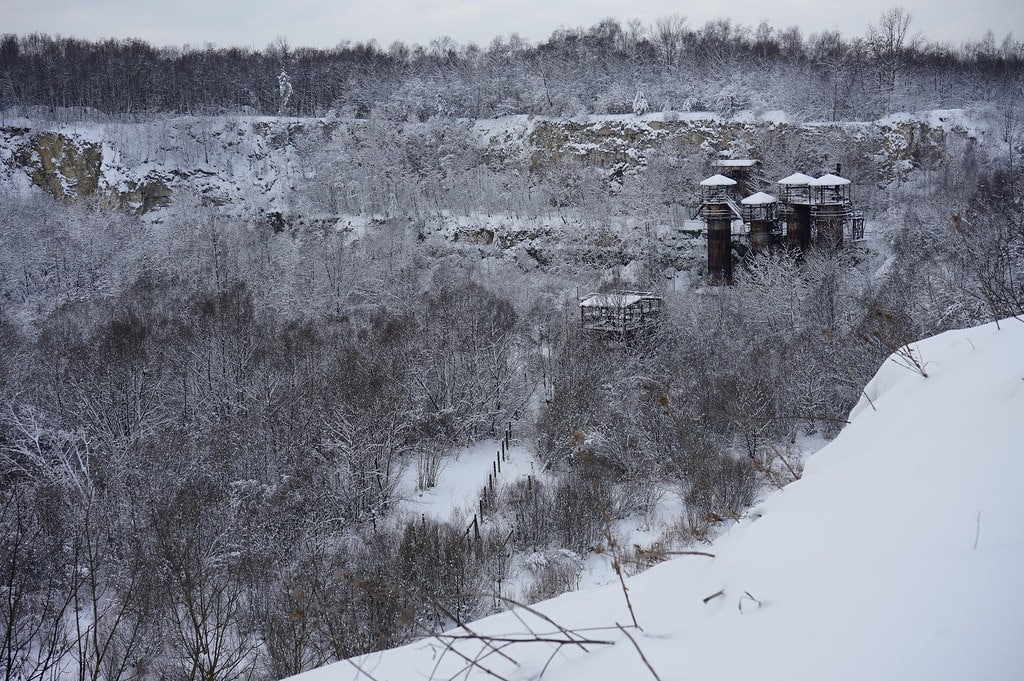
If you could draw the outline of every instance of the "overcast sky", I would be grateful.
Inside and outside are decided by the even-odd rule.
[[[896,1],[878,0],[726,0],[719,2],[679,0],[288,0],[0,0],[0,33],[41,32],[94,39],[108,37],[138,37],[156,45],[202,45],[206,43],[263,48],[282,35],[292,46],[332,47],[342,41],[376,41],[385,48],[396,40],[424,44],[445,34],[462,43],[473,41],[485,47],[495,36],[515,33],[535,43],[561,27],[589,26],[609,16],[625,23],[634,17],[646,23],[674,13],[686,16],[691,26],[701,27],[707,20],[723,17],[754,27],[764,18],[778,30],[796,24],[806,34],[836,28],[848,36],[863,35],[869,24]],[[1008,32],[1024,40],[1024,0],[907,0],[901,4],[913,15],[912,31],[923,33],[929,40],[956,43],[980,39],[987,30],[993,30],[999,42]]]

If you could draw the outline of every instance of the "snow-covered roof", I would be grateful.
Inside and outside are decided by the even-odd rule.
[[[716,174],[700,182],[700,186],[732,186],[738,183],[734,180],[720,174]]]
[[[741,204],[754,206],[755,205],[765,205],[773,203],[777,201],[776,198],[764,192],[758,192],[741,200]]]
[[[848,185],[851,183],[848,179],[832,174],[825,174],[818,178],[813,180],[809,184],[810,186],[823,187],[831,187],[844,185]]]
[[[592,293],[586,296],[580,303],[580,307],[627,307],[642,300],[646,297],[643,293],[629,292],[612,292],[608,293]]]
[[[735,168],[750,168],[760,162],[755,159],[722,159],[714,162],[714,165],[718,167]]]
[[[778,181],[777,184],[784,185],[809,185],[813,182],[815,178],[805,174],[797,172]]]

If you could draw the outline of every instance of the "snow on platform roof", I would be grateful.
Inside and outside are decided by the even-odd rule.
[[[827,187],[831,187],[851,184],[851,181],[833,174],[825,174],[818,178],[811,181],[809,186]]]
[[[791,175],[778,181],[777,184],[784,185],[795,185],[799,186],[804,185],[809,185],[816,179],[808,175],[799,172]]]
[[[735,168],[750,168],[760,162],[755,159],[724,159],[715,161],[714,165],[718,167]]]
[[[652,295],[638,292],[612,292],[610,293],[592,293],[586,296],[580,303],[580,307],[622,308],[630,306]]]
[[[776,198],[764,192],[758,192],[741,200],[741,204],[754,206],[755,205],[765,205],[773,203],[777,201]]]
[[[720,174],[716,174],[700,182],[700,186],[732,186],[738,183],[734,180]]]

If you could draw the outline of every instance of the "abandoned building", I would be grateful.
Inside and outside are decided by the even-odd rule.
[[[757,161],[747,159],[734,161],[717,161],[715,166],[728,170],[733,177],[717,174],[700,182],[701,203],[697,213],[706,225],[707,249],[707,277],[711,284],[731,283],[733,271],[733,250],[744,254],[755,255],[783,245],[799,253],[806,252],[812,245],[820,248],[841,249],[845,241],[863,239],[864,222],[862,212],[854,209],[851,197],[851,181],[838,175],[829,173],[816,178],[797,172],[778,181],[778,197],[761,191],[746,196],[754,181],[751,172]]]
[[[778,225],[778,202],[775,197],[764,192],[757,192],[741,200],[741,212],[743,222],[749,226],[749,249],[754,254],[766,252],[777,243],[781,231]]]
[[[811,248],[841,249],[846,241],[863,239],[864,229],[863,212],[854,209],[851,194],[851,181],[838,175],[840,168],[817,178],[798,172],[776,181],[777,195],[751,189],[765,183],[756,174],[758,161],[751,159],[717,160],[713,165],[722,172],[700,181],[700,204],[692,217],[703,221],[707,244],[707,281],[712,284],[729,284],[733,279],[734,250],[742,257],[752,257],[782,246],[800,254]],[[662,298],[649,291],[623,291],[589,293],[579,300],[581,328],[607,338],[624,339],[656,327],[661,317]]]
[[[612,338],[626,338],[651,329],[658,323],[661,314],[662,298],[648,291],[610,291],[612,292],[591,293],[581,299],[579,305],[582,328]]]
[[[721,174],[717,174],[700,182],[701,202],[699,214],[707,225],[708,277],[712,283],[726,283],[732,280],[732,227],[734,219],[742,220],[742,213],[733,196],[737,182]]]

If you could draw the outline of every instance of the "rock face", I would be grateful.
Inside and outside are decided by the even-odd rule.
[[[875,164],[880,181],[886,174],[910,167],[917,168],[935,163],[943,155],[948,135],[958,133],[968,138],[966,131],[916,120],[851,123],[795,124],[770,121],[742,122],[714,118],[682,118],[669,114],[660,119],[634,118],[598,118],[591,120],[543,120],[535,122],[526,136],[532,170],[536,170],[566,157],[575,157],[587,165],[620,172],[645,165],[650,154],[666,150],[677,156],[710,158],[721,152],[770,161],[779,154],[813,156],[816,151],[833,152],[832,159]]]
[[[121,207],[140,213],[146,213],[158,207],[168,205],[173,193],[165,178],[157,174],[150,174],[141,181],[127,181],[127,191],[116,192]]]
[[[25,171],[33,183],[47,191],[57,198],[63,200],[92,195],[97,189],[101,179],[102,151],[99,144],[78,140],[61,133],[51,132],[42,132],[29,136],[27,144],[20,148],[15,157],[17,162]]]
[[[124,209],[144,213],[169,203],[172,192],[168,178],[159,172],[150,172],[139,178],[125,178],[116,187],[104,173],[112,169],[105,166],[102,143],[90,141],[73,134],[49,131],[31,133],[22,129],[6,131],[22,138],[13,156],[15,164],[25,173],[33,184],[43,189],[58,199],[64,201],[93,196],[107,199]]]
[[[529,136],[529,146],[533,148],[532,165],[537,168],[550,161],[573,155],[583,158],[587,164],[603,168],[629,167],[642,164],[648,151],[670,143],[676,150],[688,153],[699,154],[703,148],[729,142],[733,136],[747,134],[746,126],[741,123],[719,121],[714,119],[652,120],[623,118],[603,119],[592,120],[546,120],[537,122]]]
[[[201,205],[234,208],[260,214],[280,214],[284,223],[291,224],[296,216],[292,198],[297,188],[317,182],[311,163],[331,139],[342,137],[346,127],[363,125],[365,121],[330,119],[305,120],[226,117],[178,117],[139,123],[111,124],[83,132],[0,127],[0,175],[24,174],[34,184],[63,201],[96,195],[123,209],[145,214],[170,203],[174,195],[191,196]],[[585,167],[599,169],[610,179],[683,160],[698,167],[722,153],[762,159],[766,175],[807,165],[811,172],[840,163],[861,182],[885,183],[915,168],[930,168],[947,153],[948,136],[957,135],[971,143],[971,134],[943,112],[921,118],[906,117],[877,122],[792,124],[768,120],[726,120],[710,115],[669,113],[655,115],[549,119],[522,116],[477,123],[475,139],[488,162],[499,168],[524,160],[532,172],[542,172],[567,160]],[[488,243],[488,234],[461,234],[464,241]],[[396,139],[418,124],[394,122]],[[342,146],[329,153],[344,154]]]

